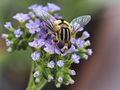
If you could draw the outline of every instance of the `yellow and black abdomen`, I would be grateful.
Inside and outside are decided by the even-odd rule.
[[[70,33],[71,35],[69,28],[65,27],[61,27],[60,34],[59,33],[60,37],[59,35],[60,40],[67,42],[70,41]]]
[[[61,20],[56,20],[60,23],[58,25],[60,26],[59,35],[59,40],[61,40],[65,42],[71,41],[70,40],[71,33],[69,27],[69,23],[63,19],[59,19]]]

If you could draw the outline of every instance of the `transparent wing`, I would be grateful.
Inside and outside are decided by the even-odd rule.
[[[53,23],[56,19],[51,15],[47,12],[41,9],[37,10],[34,10],[35,14],[42,20],[46,22],[47,26],[52,29],[53,27]]]
[[[76,31],[83,28],[86,24],[88,24],[91,19],[91,16],[89,15],[84,15],[86,16],[81,16],[76,18],[72,20],[70,24],[75,30]]]

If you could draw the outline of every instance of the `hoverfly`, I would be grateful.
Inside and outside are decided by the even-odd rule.
[[[82,28],[87,24],[88,24],[91,19],[91,16],[87,15],[78,17],[74,19],[69,23],[63,19],[57,19],[48,13],[43,10],[38,10],[40,11],[35,12],[37,16],[41,19],[46,22],[46,24],[47,28],[51,30],[53,32],[48,33],[50,34],[48,35],[53,34],[55,35],[55,39],[52,41],[55,42],[58,48],[60,48],[61,53],[63,53],[69,49],[70,49],[71,45],[71,38],[74,37],[75,37],[76,32],[81,28]],[[76,23],[77,25],[76,27],[74,26]]]

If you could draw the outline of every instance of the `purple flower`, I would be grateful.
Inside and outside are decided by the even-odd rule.
[[[70,75],[74,75],[72,76],[76,75],[76,74],[75,70],[70,70]]]
[[[56,53],[55,52],[55,46],[48,43],[46,43],[45,46],[44,50],[49,53],[52,54]]]
[[[6,41],[6,46],[9,46],[13,43],[11,41],[7,40]]]
[[[28,15],[33,18],[35,18],[35,14],[33,12],[29,12]]]
[[[61,77],[59,77],[58,80],[58,82],[63,82],[63,78]]]
[[[79,38],[76,42],[76,44],[79,48],[83,48],[84,44],[84,40],[83,40]]]
[[[32,34],[35,34],[35,32],[39,32],[40,30],[39,25],[40,27],[40,22],[37,18],[34,23],[32,20],[29,20],[29,23],[25,23],[27,24],[25,25],[28,30],[29,28],[29,32]]]
[[[14,29],[14,34],[16,38],[18,38],[24,33],[19,29],[15,30]]]
[[[73,44],[70,49],[64,53],[60,55],[64,56],[68,54],[69,53],[77,52],[78,50],[78,48],[77,50]]]
[[[57,60],[57,65],[60,67],[64,66],[64,60],[59,60],[58,62]]]
[[[36,4],[34,4],[28,7],[29,10],[33,10],[39,6]]]
[[[50,8],[49,10],[48,6],[44,6],[42,9],[47,12],[49,12]]]
[[[81,39],[86,39],[90,37],[90,34],[86,31],[84,31],[81,37]]]
[[[52,69],[52,67],[53,69],[55,65],[54,61],[50,61],[48,64],[48,67]]]
[[[93,52],[92,49],[87,49],[87,53],[88,55],[92,55]]]
[[[9,35],[4,33],[0,36],[4,39],[7,39],[8,36]]]
[[[58,19],[62,19],[62,16],[59,16],[58,13],[54,13],[54,17]]]
[[[71,41],[72,44],[75,44],[77,40],[74,38],[72,38]]]
[[[14,16],[13,17],[13,18],[21,22],[24,22],[29,19],[29,18],[28,14],[18,13]]]
[[[60,10],[61,8],[58,6],[52,3],[48,3],[48,7],[50,11],[55,12]]]
[[[45,29],[46,29],[46,22],[42,21],[40,24],[40,28],[41,27]]]
[[[43,46],[45,43],[44,39],[36,39],[38,38],[34,39],[34,41],[28,43],[29,45],[30,46],[35,48],[39,48]]]
[[[75,54],[73,54],[71,58],[72,61],[77,64],[81,61],[79,61],[80,58],[81,57]]]
[[[8,29],[12,28],[11,22],[6,22],[4,26],[7,30]]]
[[[38,34],[38,38],[42,38],[45,39],[46,37],[46,32],[47,34],[46,30],[41,30]]]
[[[36,12],[36,11],[39,12],[39,10],[43,9],[43,7],[44,6],[35,4],[30,6],[29,5],[28,9],[33,11]]]
[[[38,60],[40,57],[40,53],[35,51],[35,52],[32,53],[31,56],[34,61]]]

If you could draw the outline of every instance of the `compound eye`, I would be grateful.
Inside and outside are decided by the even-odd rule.
[[[58,42],[57,46],[61,49],[64,47],[65,43],[66,42],[59,41],[61,42]]]

